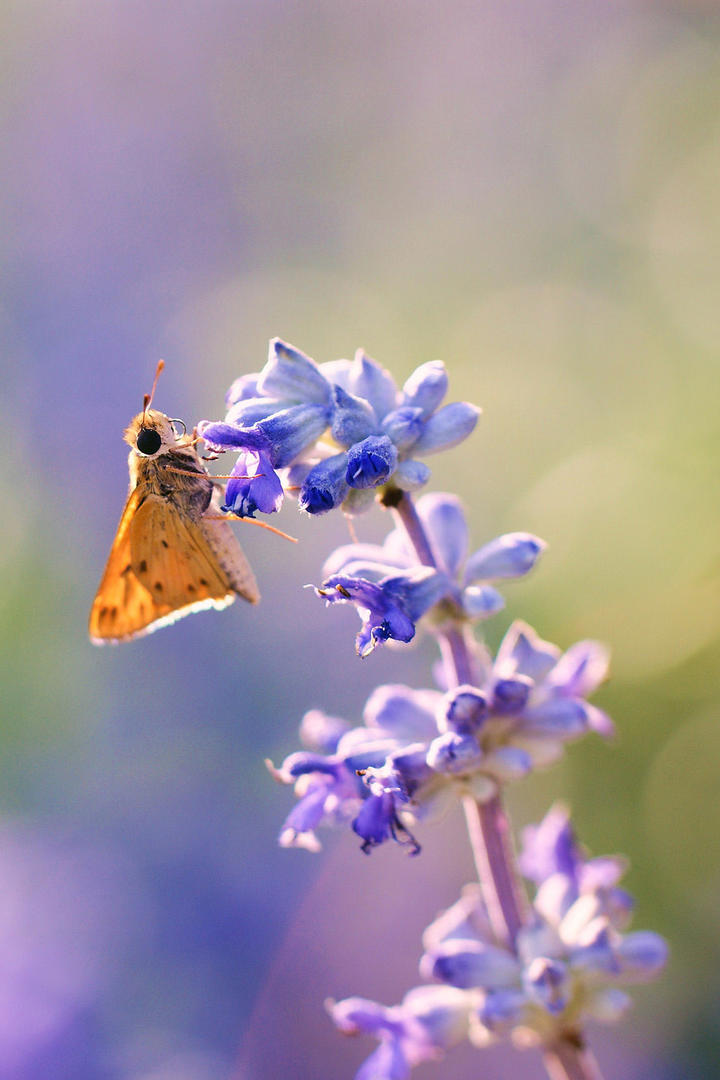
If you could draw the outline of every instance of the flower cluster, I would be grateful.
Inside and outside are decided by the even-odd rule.
[[[621,985],[648,981],[660,973],[668,953],[663,939],[651,932],[625,933],[632,911],[632,899],[618,884],[626,865],[619,857],[587,859],[575,839],[566,809],[557,805],[537,827],[526,830],[521,868],[537,886],[530,913],[514,947],[499,944],[492,933],[479,886],[467,885],[460,899],[427,928],[423,940],[425,952],[420,963],[421,976],[445,984],[417,986],[399,1005],[390,1009],[356,997],[330,1005],[331,1017],[342,1031],[367,1032],[380,1040],[380,1046],[357,1075],[357,1080],[402,1080],[416,1063],[435,1057],[466,1036],[478,1047],[508,1037],[519,1047],[548,1046],[579,1032],[587,1019],[613,1023],[632,1004]]]
[[[237,378],[226,396],[227,412],[223,421],[199,423],[198,431],[211,449],[240,451],[227,486],[224,509],[242,516],[278,511],[285,491],[299,492],[299,507],[311,514],[321,514],[340,506],[350,515],[368,509],[380,487],[389,483],[402,490],[416,490],[426,483],[431,473],[421,458],[462,442],[474,429],[480,410],[464,401],[442,405],[449,384],[443,363],[433,361],[418,367],[400,391],[389,373],[359,349],[353,361],[339,360],[318,365],[299,350],[276,338],[270,341],[268,361],[261,372]]]
[[[358,654],[365,657],[379,642],[390,639],[406,642],[414,637],[416,621],[442,600],[446,602],[438,615],[476,621],[484,620],[503,609],[505,601],[493,583],[527,575],[546,546],[543,541],[529,533],[515,532],[499,536],[469,555],[469,532],[465,513],[459,498],[446,493],[430,493],[418,499],[416,510],[430,549],[433,567],[420,566],[405,531],[399,526],[392,530],[382,545],[354,543],[337,548],[323,567],[326,578],[316,592],[329,603],[350,602],[356,605],[364,623],[356,642]]]
[[[479,411],[467,403],[444,404],[448,379],[441,363],[423,364],[399,390],[389,374],[365,354],[321,365],[275,338],[263,371],[238,379],[229,390],[225,420],[200,423],[199,430],[210,449],[239,451],[223,507],[242,516],[277,511],[287,492],[297,493],[300,508],[316,516],[338,507],[356,515],[376,500],[394,513],[395,526],[382,544],[349,543],[331,554],[316,592],[329,605],[351,603],[362,618],[355,649],[364,658],[381,642],[411,642],[420,619],[437,640],[443,660],[433,689],[384,684],[370,693],[359,726],[315,710],[305,714],[300,733],[304,749],[269,767],[276,779],[293,787],[298,800],[281,829],[280,844],[317,850],[321,826],[351,826],[366,854],[391,838],[418,854],[417,825],[462,799],[481,878],[426,930],[421,973],[425,982],[392,1008],[356,997],[328,1006],[341,1031],[375,1035],[380,1045],[357,1074],[357,1080],[404,1080],[414,1065],[435,1058],[463,1038],[480,1047],[502,1037],[562,1054],[566,1077],[590,1079],[580,1055],[586,1019],[616,1020],[630,1004],[620,984],[651,979],[665,963],[666,945],[653,933],[625,933],[633,904],[618,884],[625,865],[619,858],[587,859],[574,838],[566,810],[556,806],[540,825],[526,831],[520,870],[536,887],[532,903],[525,904],[511,846],[504,843],[503,786],[557,760],[566,744],[592,730],[606,737],[614,732],[610,717],[586,700],[606,678],[609,654],[601,644],[586,639],[563,652],[519,619],[509,627],[494,658],[472,629],[505,606],[497,584],[527,575],[544,549],[544,542],[527,532],[508,532],[472,551],[463,506],[453,494],[427,494],[414,503],[411,494],[429,479],[423,456],[459,443],[473,431]]]
[[[561,756],[563,745],[592,729],[608,735],[613,730],[609,717],[584,699],[605,677],[608,654],[597,642],[583,641],[564,652],[539,638],[527,624],[514,622],[501,644],[494,663],[488,661],[480,686],[462,685],[444,693],[434,689],[415,690],[403,685],[382,685],[373,692],[365,705],[362,726],[353,727],[314,710],[305,717],[300,734],[308,750],[290,755],[273,774],[282,782],[294,785],[299,801],[281,829],[281,844],[318,849],[317,827],[351,822],[366,852],[391,838],[410,845],[412,851],[420,850],[412,830],[418,822],[434,816],[467,794],[482,802],[496,795],[500,787],[527,774],[535,766],[545,766]]]

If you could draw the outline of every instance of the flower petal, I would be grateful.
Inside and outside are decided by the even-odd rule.
[[[536,957],[530,964],[524,974],[523,981],[524,986],[529,996],[551,1014],[557,1014],[563,1011],[568,1004],[570,989],[570,982],[569,973],[566,967],[562,962],[544,957]]]
[[[456,402],[445,406],[435,413],[427,420],[422,434],[413,447],[413,453],[419,456],[430,453],[435,453],[459,444],[471,434],[475,427],[481,411],[470,403]]]
[[[448,378],[445,366],[441,361],[430,361],[418,367],[405,382],[403,389],[404,404],[420,409],[424,417],[428,417],[439,407],[447,392],[448,384]]]
[[[575,882],[582,865],[582,855],[571,825],[569,811],[563,803],[555,803],[539,824],[526,827],[522,832],[523,848],[519,861],[520,868],[525,876],[539,884],[554,873],[563,873]]]
[[[321,753],[330,754],[334,753],[341,738],[350,728],[348,721],[328,715],[317,709],[306,711],[301,721],[299,732],[301,742],[310,749]]]
[[[234,380],[227,392],[225,398],[226,408],[229,408],[241,400],[258,397],[257,385],[259,377],[259,373],[248,373],[240,376]]]
[[[269,342],[268,361],[259,376],[257,386],[259,394],[280,399],[285,398],[299,402],[330,405],[331,387],[319,369],[316,363],[299,350],[278,338],[274,338]]]
[[[378,419],[382,421],[386,415],[394,409],[397,401],[397,391],[394,380],[388,371],[368,356],[362,349],[357,349],[351,367],[349,389],[356,395],[367,400],[373,408]]]
[[[277,399],[265,397],[255,397],[239,401],[230,407],[225,417],[225,423],[241,428],[250,428],[259,420],[265,419],[274,413],[280,408],[290,406],[291,402],[278,403]]]
[[[337,602],[351,602],[355,604],[364,623],[356,639],[356,648],[359,655],[364,658],[381,642],[391,638],[405,642],[411,641],[415,634],[414,624],[402,608],[389,597],[382,586],[362,579],[355,579],[342,575],[332,575],[315,592],[329,604]]]
[[[406,1080],[410,1075],[411,1068],[401,1042],[394,1038],[384,1039],[356,1073],[355,1080]]]
[[[571,698],[555,698],[536,706],[525,710],[519,726],[523,732],[541,733],[564,740],[577,738],[588,730],[587,713],[585,703]]]
[[[660,935],[650,931],[638,931],[625,936],[616,951],[620,961],[622,975],[639,982],[652,979],[663,969],[668,957],[668,945]]]
[[[271,453],[271,444],[267,437],[256,428],[245,429],[220,421],[200,421],[197,426],[198,434],[210,447],[216,450],[237,449],[254,449]]]
[[[397,463],[397,449],[386,435],[368,437],[350,447],[347,454],[347,466],[345,478],[350,487],[361,489],[376,487],[384,483],[392,475]]]
[[[425,526],[429,536],[433,552],[440,566],[451,576],[456,576],[462,563],[466,558],[468,546],[468,527],[465,513],[461,500],[455,496],[445,493],[430,493],[418,500],[417,511]]]
[[[381,583],[387,597],[399,604],[411,619],[415,622],[440,600],[452,593],[453,586],[444,573],[428,567],[421,566],[385,579]]]
[[[341,503],[348,489],[345,477],[347,465],[347,454],[343,452],[321,461],[310,469],[301,487],[298,499],[299,508],[312,515],[317,515],[329,512]]]
[[[269,456],[266,452],[248,449],[241,452],[231,474],[232,478],[227,483],[223,509],[234,513],[239,516],[252,518],[258,510],[262,513],[267,514],[279,511],[283,501],[283,489],[279,478],[273,469]]]
[[[556,646],[542,640],[530,626],[521,620],[516,620],[509,628],[498,650],[495,666],[496,673],[510,676],[516,673],[527,675],[537,683],[541,682],[555,665],[561,654]]]
[[[304,450],[313,445],[326,429],[330,421],[331,412],[329,406],[312,403],[306,404],[302,403],[279,411],[257,423],[256,429],[264,434],[272,446],[272,457],[275,467],[289,466]]]
[[[488,713],[488,704],[487,695],[482,691],[470,685],[464,684],[449,691],[444,698],[438,716],[438,726],[441,731],[452,731],[463,734],[473,734],[477,732],[485,721]]]
[[[413,491],[417,490],[426,484],[431,474],[430,469],[423,463],[409,459],[399,463],[393,475],[393,481],[401,490],[408,491]]]
[[[593,640],[585,640],[572,645],[560,658],[548,677],[548,683],[563,693],[575,697],[585,697],[592,693],[607,677],[610,656],[609,649],[601,643]]]
[[[336,384],[333,388],[334,402],[334,410],[331,431],[332,436],[338,444],[347,448],[371,435],[377,432],[377,420],[374,411],[367,401],[348,393]]]
[[[392,733],[394,737],[402,741],[432,739],[437,733],[435,718],[435,709],[440,697],[439,692],[428,690],[414,690],[401,684],[388,684],[379,686],[372,692],[365,705],[363,715],[365,725],[369,728],[378,728]]]
[[[546,546],[543,541],[529,533],[515,532],[499,536],[471,555],[467,562],[464,579],[466,584],[481,580],[489,581],[520,577],[529,572]]]
[[[469,586],[462,591],[461,600],[463,610],[470,618],[487,619],[505,608],[505,599],[495,588],[489,585]]]
[[[405,406],[386,414],[382,424],[383,430],[399,450],[405,450],[416,442],[423,430],[422,410]]]
[[[462,989],[478,987],[493,989],[516,986],[520,973],[520,965],[514,956],[506,949],[470,940],[451,939],[447,941],[437,953],[426,953],[421,960],[421,975],[433,977]]]

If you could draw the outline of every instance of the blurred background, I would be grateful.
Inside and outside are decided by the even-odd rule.
[[[594,853],[625,852],[633,862],[627,885],[638,899],[635,927],[661,931],[673,944],[667,977],[635,992],[636,1009],[619,1030],[592,1033],[607,1078],[691,1080],[720,1072],[720,780],[720,578],[718,497],[720,356],[720,8],[712,3],[339,0],[12,1],[1,5],[3,395],[0,795],[0,1076],[5,1080],[255,1080],[352,1076],[372,1044],[341,1039],[322,1010],[324,997],[360,994],[393,1004],[415,981],[421,929],[473,873],[458,820],[424,829],[422,858],[409,860],[394,846],[364,858],[350,834],[331,835],[321,856],[277,849],[276,833],[293,800],[263,769],[297,747],[296,723],[310,706],[357,720],[368,691],[381,680],[428,684],[429,644],[360,661],[354,655],[355,612],[323,609],[308,590],[329,550],[348,536],[342,520],[303,521],[289,506],[278,524],[302,538],[297,551],[257,529],[241,529],[264,595],[262,606],[198,615],[137,643],[95,650],[86,639],[86,618],[127,492],[125,425],[140,408],[159,356],[167,360],[156,406],[189,422],[222,415],[224,389],[236,375],[262,367],[269,338],[277,333],[322,362],[364,347],[402,381],[418,363],[442,358],[451,373],[451,396],[482,404],[485,416],[470,443],[433,460],[433,488],[457,490],[470,508],[476,545],[506,530],[530,529],[550,544],[534,576],[507,589],[508,608],[487,627],[493,645],[517,615],[564,647],[587,636],[612,644],[614,677],[595,699],[616,718],[620,737],[610,746],[592,738],[570,748],[564,762],[511,792],[517,828],[541,816],[558,795],[571,801],[580,835]],[[541,1080],[537,1057],[460,1049],[418,1077]],[[387,523],[376,513],[358,521],[361,538],[382,537]]]

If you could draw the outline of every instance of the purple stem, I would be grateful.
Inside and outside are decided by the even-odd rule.
[[[469,837],[490,921],[497,939],[514,949],[517,934],[523,922],[522,913],[527,905],[516,869],[509,826],[499,795],[486,802],[479,802],[469,797],[464,804]],[[461,624],[449,624],[438,635],[449,685],[477,684],[479,680],[467,629]],[[403,492],[393,508],[409,538],[421,564],[437,568],[437,563],[422,522],[409,495]]]
[[[545,1067],[551,1080],[602,1080],[602,1075],[595,1059],[590,1050],[582,1045],[569,1039],[546,1049],[543,1056]]]
[[[523,925],[527,902],[517,870],[509,824],[500,798],[497,794],[488,802],[479,802],[469,796],[464,800],[464,808],[471,847],[490,922],[497,939],[515,950],[517,934]],[[469,632],[461,622],[446,626],[437,633],[449,685],[477,684],[479,680],[474,646],[468,636]],[[575,1037],[569,1037],[544,1050],[544,1063],[551,1080],[603,1080],[592,1053]],[[388,502],[407,535],[421,564],[437,568],[437,563],[422,522],[408,493],[398,493],[392,502]]]
[[[500,797],[496,795],[488,801],[479,802],[469,796],[464,801],[464,810],[475,863],[481,884],[490,922],[497,940],[514,950],[517,935],[524,922],[523,913],[526,907],[525,900],[515,869],[515,859],[509,825]]]

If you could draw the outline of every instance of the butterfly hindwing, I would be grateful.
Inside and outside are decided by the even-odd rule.
[[[130,534],[131,538],[132,570],[144,587],[150,592],[158,606],[168,606],[174,610],[194,605],[201,601],[221,601],[223,607],[233,599],[234,593],[227,575],[219,563],[199,524],[186,515],[179,514],[171,500],[150,494],[142,501],[131,524]]]

